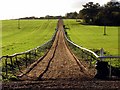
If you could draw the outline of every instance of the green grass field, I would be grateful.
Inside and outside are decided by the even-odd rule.
[[[20,23],[21,29],[18,29],[18,21],[16,20],[3,20],[2,23],[2,55],[10,55],[16,53],[23,52],[30,49],[34,48],[37,46],[39,46],[48,41],[52,36],[55,30],[56,24],[57,24],[57,20],[20,20]],[[118,53],[118,27],[107,27],[107,34],[105,37],[103,34],[104,27],[102,26],[83,25],[80,24],[74,20],[66,20],[68,19],[64,20],[65,25],[71,29],[66,31],[68,32],[68,36],[69,35],[71,40],[77,44],[86,48],[91,49],[97,49],[104,48],[105,50],[106,51],[113,55],[117,55]]]
[[[8,55],[6,54],[10,55],[16,53],[23,52],[30,49],[34,48],[43,44],[52,38],[53,33],[54,35],[56,24],[57,24],[57,20],[48,20],[50,21],[46,20],[20,20],[20,25],[21,29],[18,29],[18,20],[3,20],[2,23],[2,55]]]
[[[104,48],[105,51],[109,52],[109,54],[114,55],[118,55],[118,27],[112,27],[114,26],[110,27],[111,26],[107,27],[107,34],[106,36],[102,35],[104,34],[104,27],[102,26],[86,25],[82,25],[78,22],[77,22],[74,20],[66,20],[68,19],[64,20],[65,25],[71,29],[69,30],[67,30],[69,36],[72,41],[80,46],[82,46],[89,49],[97,49],[101,50],[99,49]]]

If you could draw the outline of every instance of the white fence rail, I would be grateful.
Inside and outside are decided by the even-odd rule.
[[[25,67],[27,68],[31,63],[36,62],[34,61],[38,59],[42,56],[44,56],[41,54],[45,53],[43,54],[47,53],[47,49],[49,49],[54,41],[57,31],[56,29],[56,31],[50,40],[44,44],[35,48],[24,52],[18,53],[16,53],[12,55],[8,55],[0,57],[0,67],[2,71],[0,74],[1,76],[2,74],[3,79],[7,79],[10,77],[8,76],[14,75],[15,77],[16,73],[16,72],[20,72],[22,73],[21,69]]]
[[[109,69],[109,77],[112,77],[112,72],[111,63],[112,65],[111,61],[114,60],[114,59],[119,61],[120,63],[120,56],[104,56],[104,51],[102,48],[100,51],[100,56],[98,55],[94,52],[88,49],[82,47],[76,44],[68,39],[65,32],[66,32],[64,29],[64,36],[68,44],[78,48],[80,51],[79,57],[80,55],[82,58],[82,59],[91,61],[90,62],[90,68],[92,66],[92,62],[93,60],[97,62],[98,60],[102,61],[107,60],[109,61],[110,68]],[[95,63],[94,62],[94,64],[95,64]]]

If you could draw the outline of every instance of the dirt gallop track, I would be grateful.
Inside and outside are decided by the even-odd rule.
[[[55,38],[55,41],[54,41],[52,46],[48,53],[44,56],[46,57],[40,59],[34,63],[24,71],[26,73],[20,75],[20,79],[26,81],[18,81],[6,82],[2,84],[3,89],[1,90],[67,90],[65,89],[70,90],[120,90],[120,82],[118,81],[104,81],[93,79],[91,79],[92,77],[86,68],[81,64],[78,60],[70,51],[67,46],[65,42],[63,28],[63,21],[61,18],[58,22],[57,27],[58,27],[58,31]],[[36,81],[37,80],[39,81]]]
[[[62,19],[59,19],[57,25],[58,30],[56,35],[55,40],[51,48],[45,57],[31,70],[26,74],[21,77],[21,80],[50,80],[63,79],[61,80],[67,79],[80,80],[92,78],[91,77],[87,71],[87,70],[77,59],[70,51],[68,48],[68,47],[65,42],[64,35],[63,29],[64,30],[63,26],[64,24]]]

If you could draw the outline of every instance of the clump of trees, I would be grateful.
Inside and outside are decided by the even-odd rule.
[[[99,6],[101,5],[98,3],[95,4],[92,2],[85,3],[87,4],[82,6],[85,7],[81,10],[80,10],[79,14],[81,19],[82,18],[84,21],[84,23],[90,24],[105,25],[120,25],[120,2],[115,1],[111,1],[109,2],[103,6]]]
[[[87,2],[89,3],[85,3],[87,4],[82,6],[84,7],[81,11],[80,9],[79,15],[82,20],[83,18],[84,23],[89,24],[94,24],[94,22],[97,22],[95,20],[97,16],[98,12],[99,14],[100,8],[100,4],[98,3],[94,4],[93,2]]]
[[[75,11],[76,12],[71,12],[66,14],[65,17],[68,19],[74,19],[79,18],[78,15],[79,14]]]
[[[80,13],[74,12],[68,13],[66,14],[66,18],[73,19],[80,18],[78,19],[83,19],[83,23],[86,24],[102,25],[110,25],[108,26],[113,25],[120,26],[120,2],[119,2],[115,0],[112,0],[106,4],[102,6],[101,7],[99,3],[95,3],[95,5],[93,2],[89,2],[84,5],[83,4],[83,9],[78,12]]]

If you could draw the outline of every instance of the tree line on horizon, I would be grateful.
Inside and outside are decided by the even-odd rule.
[[[18,18],[22,20],[23,19],[49,19],[47,20],[52,19],[56,19],[61,18],[65,19],[65,16],[53,16],[47,15],[44,17],[37,17],[33,16],[29,17]]]
[[[75,12],[77,11],[68,13],[67,12],[65,16],[53,16],[47,15],[44,17],[36,17],[34,16],[30,17],[18,18],[21,19],[49,19],[47,20],[52,19],[56,19],[60,18],[67,19],[76,19],[77,22],[77,19],[82,19],[82,24],[98,25],[111,26],[120,26],[120,2],[119,2],[115,0],[111,0],[110,2],[107,2],[107,4],[102,5],[104,6],[100,6],[100,4],[98,3],[89,2],[84,5],[82,5],[83,7],[83,9],[78,12],[80,13]]]

